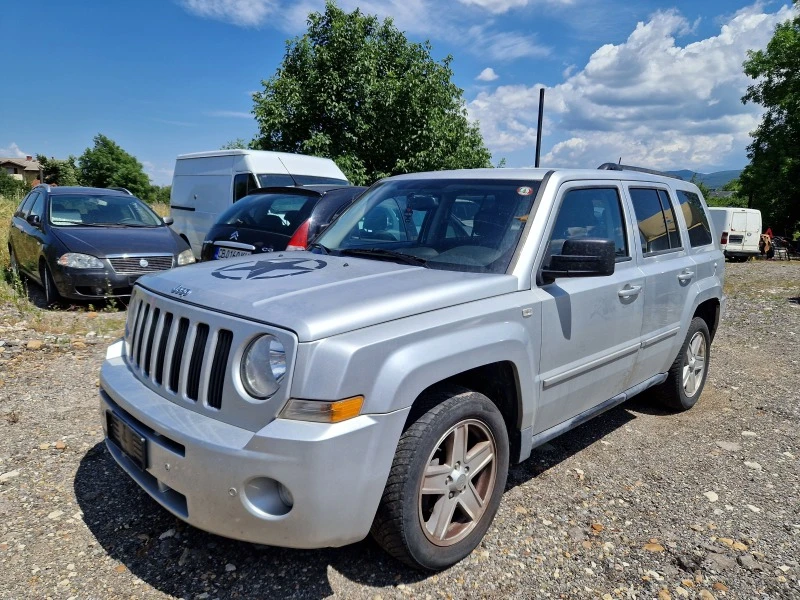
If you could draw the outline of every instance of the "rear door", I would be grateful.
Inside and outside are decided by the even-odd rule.
[[[11,226],[9,233],[9,242],[16,256],[19,265],[23,270],[27,270],[24,263],[24,255],[25,251],[24,246],[25,242],[24,238],[26,229],[26,217],[33,203],[39,195],[38,190],[33,190],[25,197],[12,217]]]
[[[642,293],[646,281],[634,258],[634,250],[621,189],[614,181],[567,183],[561,187],[555,216],[551,215],[548,235],[541,266],[548,266],[552,255],[560,253],[565,239],[588,238],[614,239],[617,256],[614,275],[601,277],[558,278],[554,283],[539,284],[546,297],[542,302],[540,375],[541,393],[534,429],[535,434],[568,420],[623,392],[631,385],[631,376],[639,350],[644,301]]]
[[[732,251],[741,251],[744,246],[748,226],[747,222],[748,218],[746,211],[742,210],[732,212],[731,222],[728,240],[727,250]]]
[[[665,372],[674,359],[681,329],[684,308],[688,301],[690,287],[697,277],[697,264],[692,258],[684,241],[676,215],[676,202],[669,188],[662,184],[652,184],[630,183],[626,187],[636,220],[639,234],[636,246],[637,261],[645,277],[644,300],[644,312],[641,340],[642,349],[634,371],[631,383],[635,385],[643,382],[657,374]]]

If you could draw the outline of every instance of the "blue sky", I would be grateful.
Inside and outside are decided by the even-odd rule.
[[[703,172],[744,167],[749,133],[759,121],[760,108],[739,102],[748,82],[740,67],[748,49],[765,47],[777,23],[793,16],[791,2],[721,0],[389,0],[339,0],[342,7],[391,17],[412,41],[431,40],[436,58],[453,55],[454,80],[463,90],[470,117],[478,121],[495,161],[505,157],[508,166],[529,166],[533,164],[538,87],[546,87],[543,166],[592,166],[615,160],[665,169],[687,168]],[[0,157],[40,153],[61,158],[84,151],[97,133],[104,133],[140,159],[156,185],[169,184],[176,154],[217,148],[235,138],[251,139],[256,130],[250,94],[275,72],[282,59],[287,39],[303,33],[307,14],[324,6],[323,0],[139,0],[135,2],[71,2],[44,0],[36,4],[36,11],[4,11],[0,18],[0,42],[6,53],[0,102]]]

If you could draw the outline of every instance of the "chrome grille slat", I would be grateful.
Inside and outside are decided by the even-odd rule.
[[[152,350],[155,340],[160,317],[160,309],[156,307],[152,314],[148,335],[145,345],[143,371],[145,376],[149,378],[151,371]]]
[[[137,367],[141,365],[141,356],[142,344],[148,319],[150,309],[150,305],[146,303],[136,337],[136,347],[134,357],[134,363]]]
[[[173,257],[170,255],[162,256],[132,256],[108,258],[110,264],[115,273],[120,274],[135,275],[163,271],[172,268],[173,264]],[[143,266],[140,261],[148,263]]]
[[[172,312],[165,313],[156,355],[155,380],[159,386],[163,384],[164,378],[165,359],[167,346],[172,328],[173,318]]]

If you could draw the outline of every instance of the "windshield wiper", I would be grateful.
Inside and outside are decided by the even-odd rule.
[[[399,261],[406,264],[425,267],[427,263],[426,259],[408,254],[381,248],[351,248],[339,250],[340,255],[345,255],[368,258],[372,257]]]
[[[329,254],[332,252],[327,247],[319,243],[313,243],[306,248],[310,251],[316,249],[320,249],[322,250],[324,254]]]
[[[60,219],[51,223],[55,226],[71,226],[94,227],[106,227],[107,225],[100,224],[94,223],[87,223],[80,221],[66,220],[62,220]]]

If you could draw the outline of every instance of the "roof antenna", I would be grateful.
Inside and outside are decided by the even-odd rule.
[[[621,165],[621,155],[618,161],[618,164]]]
[[[542,136],[543,115],[545,90],[543,86],[539,91],[540,92],[539,97],[538,120],[537,133],[535,157],[535,166],[537,169],[540,165],[540,156]]]

